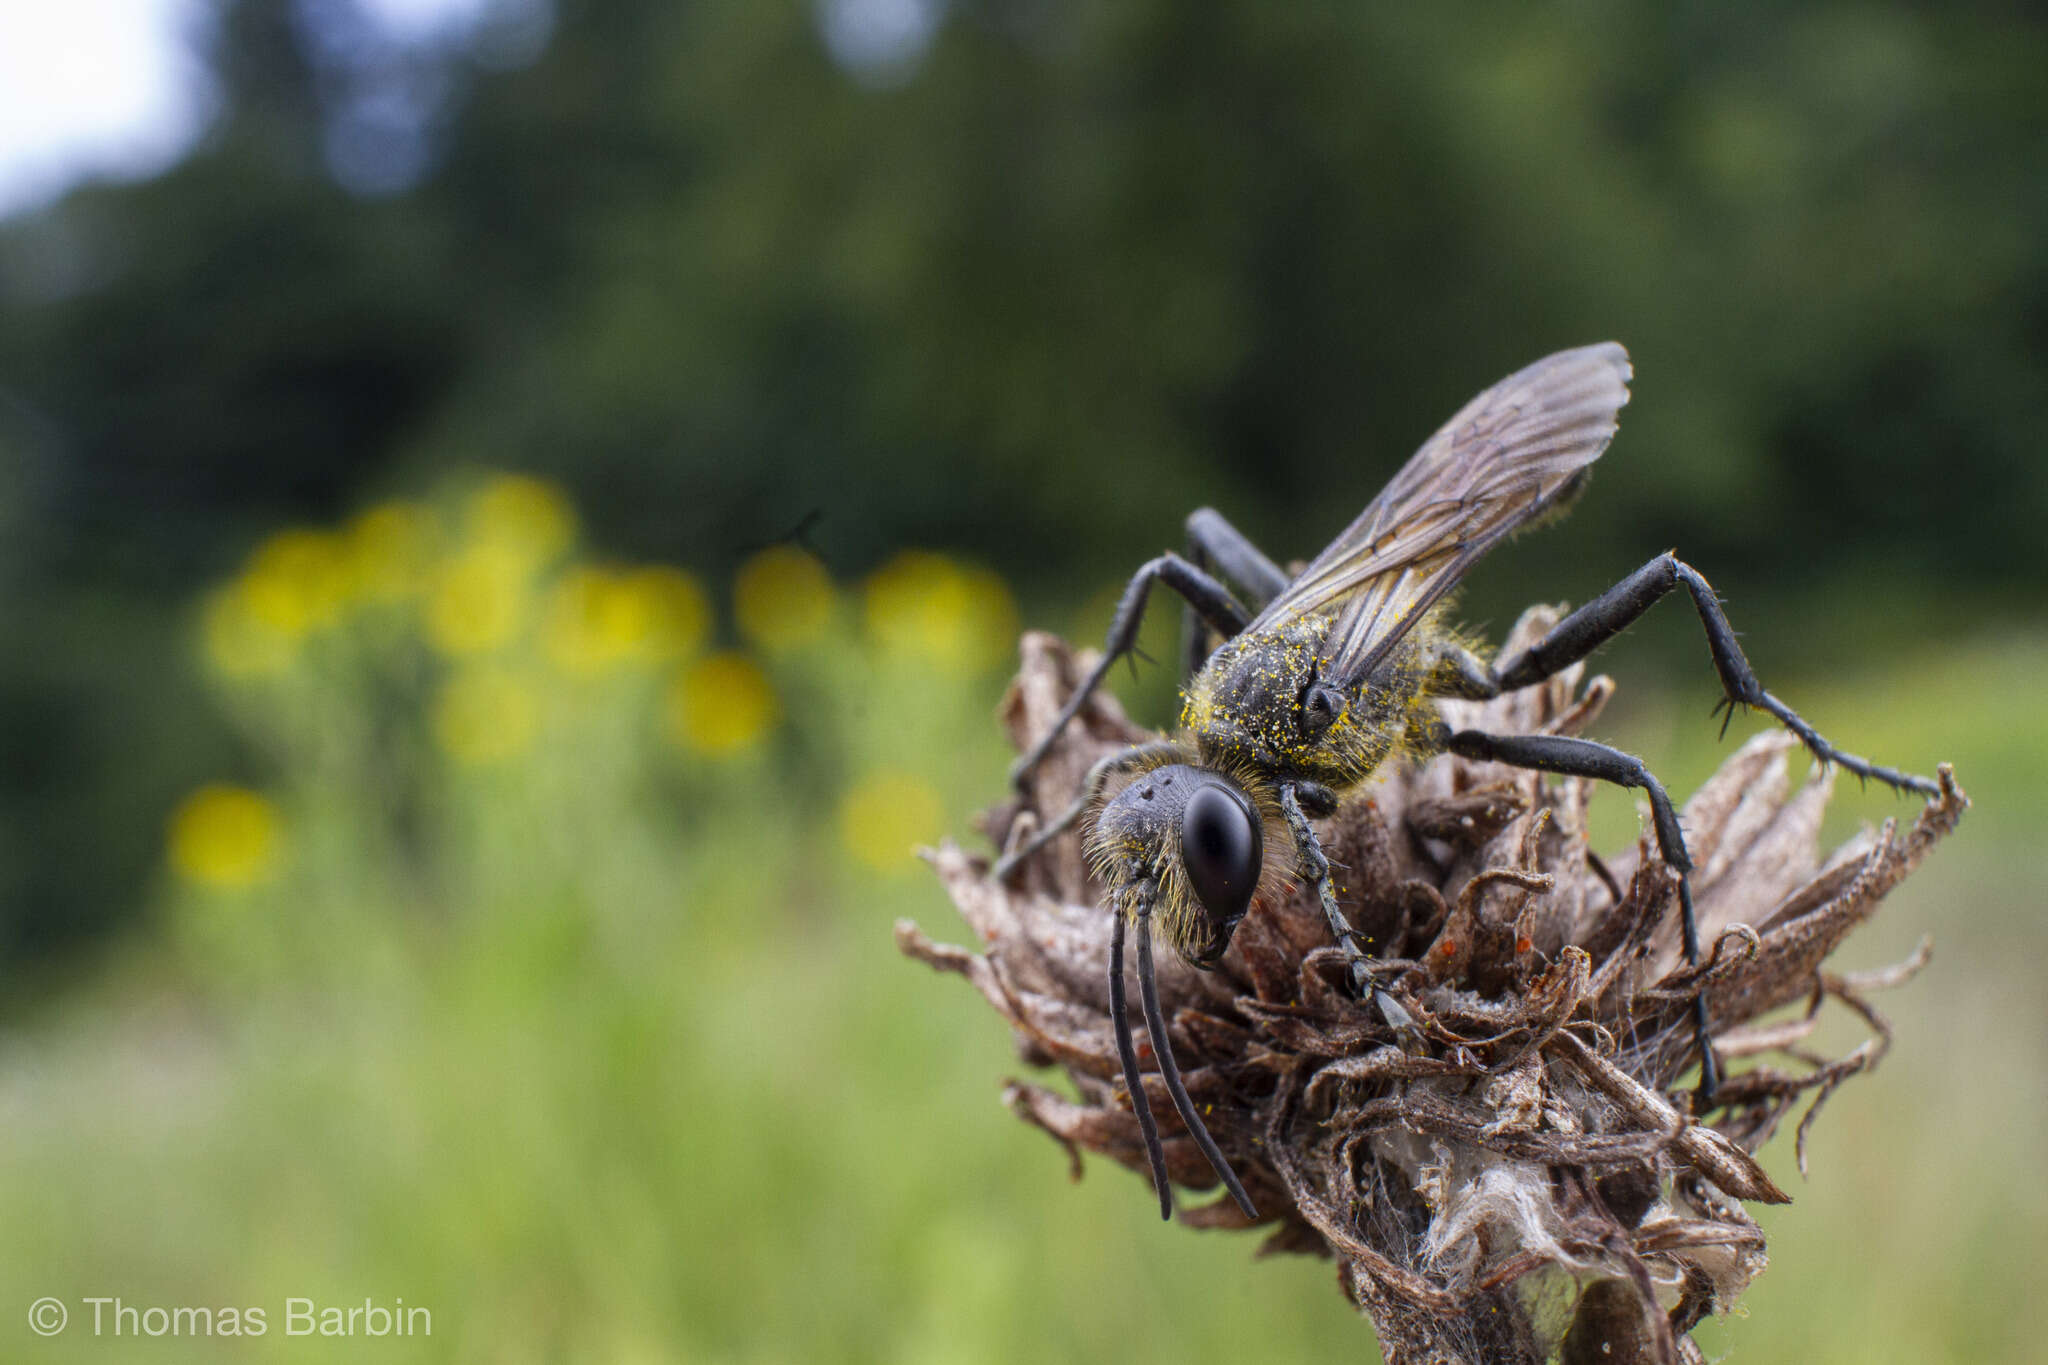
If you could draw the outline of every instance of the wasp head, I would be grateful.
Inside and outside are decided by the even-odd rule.
[[[1266,813],[1243,784],[1222,772],[1185,763],[1171,763],[1142,772],[1100,810],[1089,843],[1089,855],[1109,886],[1120,913],[1155,916],[1161,936],[1198,968],[1216,967],[1260,888],[1265,869]],[[1141,888],[1154,888],[1155,904],[1150,907],[1130,903]]]

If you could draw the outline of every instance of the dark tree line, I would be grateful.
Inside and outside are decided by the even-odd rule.
[[[265,531],[458,464],[521,466],[567,481],[605,544],[723,574],[741,552],[820,510],[810,537],[848,575],[904,542],[957,546],[996,564],[1049,607],[1177,538],[1185,509],[1214,502],[1284,555],[1309,554],[1464,396],[1545,350],[1615,336],[1636,355],[1637,400],[1570,532],[1530,538],[1511,573],[1473,584],[1472,610],[1500,621],[1529,588],[1578,597],[1677,542],[1728,591],[1821,605],[1879,640],[2029,602],[2048,581],[2034,530],[2048,517],[2048,252],[2048,34],[2005,6],[1348,7],[989,0],[952,3],[913,69],[853,72],[833,64],[811,4],[563,3],[547,45],[510,67],[492,35],[423,49],[383,41],[344,0],[240,0],[226,9],[212,56],[224,111],[199,151],[153,183],[81,191],[48,212],[0,226],[1,722],[12,754],[0,792],[0,940],[17,952],[90,932],[125,914],[154,858],[162,807],[224,744],[178,660],[185,602]],[[1816,650],[1843,639],[1746,614],[1746,626]],[[411,155],[410,189],[364,181]]]

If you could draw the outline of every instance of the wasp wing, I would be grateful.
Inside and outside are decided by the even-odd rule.
[[[1492,545],[1567,496],[1613,437],[1632,373],[1627,352],[1611,342],[1555,353],[1517,372],[1476,397],[1427,441],[1361,515],[1265,608],[1248,629],[1255,632],[1292,617],[1340,611],[1324,640],[1321,672],[1324,678],[1347,687],[1370,675],[1427,609],[1442,597]]]

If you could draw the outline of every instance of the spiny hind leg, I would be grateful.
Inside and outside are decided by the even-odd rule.
[[[1216,510],[1203,506],[1186,518],[1187,558],[1199,569],[1216,574],[1241,592],[1255,613],[1281,593],[1289,581],[1286,573]],[[1208,623],[1191,603],[1183,606],[1183,679],[1190,678],[1198,673],[1210,654]]]
[[[1149,561],[1135,574],[1122,595],[1106,637],[1102,658],[1075,690],[1040,740],[1011,769],[1011,782],[1020,790],[1054,743],[1102,682],[1117,660],[1134,651],[1146,601],[1154,582],[1163,583],[1181,596],[1213,629],[1232,637],[1249,623],[1251,616],[1223,584],[1179,555],[1169,553]]]
[[[1157,765],[1183,755],[1179,746],[1170,741],[1151,741],[1109,754],[1091,767],[1083,783],[1081,794],[1060,816],[1020,845],[1005,852],[992,869],[992,877],[1006,883],[1015,869],[1078,822],[1093,802],[1097,800],[1111,777]]]
[[[1663,786],[1636,757],[1606,745],[1583,739],[1541,735],[1501,736],[1475,730],[1462,730],[1448,735],[1444,748],[1462,757],[1602,781],[1644,790],[1650,802],[1660,856],[1678,875],[1683,946],[1689,965],[1698,966],[1701,952],[1690,883],[1692,861],[1674,808]],[[1692,1015],[1701,1062],[1698,1112],[1704,1114],[1712,1103],[1720,1081],[1718,1061],[1713,1050],[1705,992],[1694,995]]]
[[[1711,586],[1696,570],[1667,551],[1555,625],[1542,639],[1494,671],[1499,688],[1511,691],[1531,685],[1586,657],[1645,613],[1668,593],[1682,586],[1692,598],[1704,629],[1731,720],[1736,706],[1749,706],[1768,712],[1799,738],[1822,764],[1834,763],[1863,779],[1874,779],[1895,789],[1939,795],[1935,781],[1879,765],[1833,746],[1791,708],[1763,688],[1737,642],[1737,638]]]

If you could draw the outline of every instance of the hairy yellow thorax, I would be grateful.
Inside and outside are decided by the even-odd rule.
[[[1329,617],[1288,620],[1272,631],[1235,637],[1217,650],[1194,680],[1186,696],[1182,723],[1210,767],[1249,767],[1281,781],[1307,779],[1342,791],[1366,781],[1394,750],[1421,751],[1428,747],[1437,715],[1425,696],[1437,625],[1433,612],[1371,677],[1344,690],[1345,708],[1320,734],[1309,722],[1303,701],[1315,682]]]

